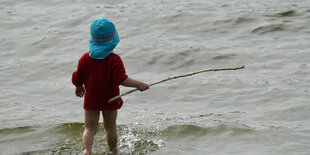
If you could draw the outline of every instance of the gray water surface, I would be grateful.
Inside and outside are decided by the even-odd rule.
[[[157,85],[142,93],[136,93],[123,97],[125,103],[119,112],[118,122],[119,142],[119,150],[125,154],[193,154],[197,155],[210,154],[268,154],[272,155],[293,154],[310,154],[310,107],[309,103],[310,91],[310,1],[304,0],[233,0],[191,0],[131,1],[127,0],[81,1],[49,1],[21,0],[17,1],[1,0],[0,4],[0,94],[0,154],[82,154],[81,136],[83,131],[83,100],[74,97],[74,88],[71,82],[71,74],[76,68],[78,60],[88,50],[89,28],[91,22],[98,17],[105,16],[114,22],[119,33],[121,41],[114,51],[122,57],[129,76],[150,83],[174,76],[204,69],[246,66],[243,70],[204,73],[190,77],[171,81]],[[93,148],[94,154],[105,154],[108,148],[102,126],[96,136]],[[130,90],[121,86],[121,92]]]

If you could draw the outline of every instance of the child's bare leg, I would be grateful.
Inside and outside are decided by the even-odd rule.
[[[114,111],[103,111],[104,125],[105,131],[106,129],[107,142],[109,146],[109,150],[112,152],[117,152],[117,131],[116,124],[117,114],[117,110],[112,110]]]
[[[84,155],[90,155],[91,153],[91,148],[93,143],[94,137],[96,133],[98,128],[98,124],[100,113],[99,111],[91,111],[85,110],[85,124],[84,131],[82,139],[84,152],[83,151]]]

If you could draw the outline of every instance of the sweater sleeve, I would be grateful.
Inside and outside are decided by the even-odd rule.
[[[123,63],[121,58],[117,54],[115,61],[113,62],[112,69],[112,73],[113,81],[118,85],[119,85],[129,76],[126,73],[126,71]]]
[[[84,60],[83,58],[85,57],[81,57],[79,60],[78,64],[77,69],[74,73],[73,71],[72,77],[72,81],[73,85],[78,86],[80,86],[84,84],[83,77],[83,66]]]

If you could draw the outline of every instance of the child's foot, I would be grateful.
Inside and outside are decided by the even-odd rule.
[[[108,155],[118,155],[118,151],[116,146],[112,151],[108,152]]]
[[[87,150],[84,150],[83,155],[91,155],[91,152]]]

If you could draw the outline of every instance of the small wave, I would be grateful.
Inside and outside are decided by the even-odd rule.
[[[269,25],[265,25],[259,26],[257,27],[252,30],[252,33],[256,33],[263,34],[271,32],[280,31],[284,30],[284,24],[267,24]]]
[[[278,13],[271,15],[267,15],[267,17],[290,17],[295,16],[298,14],[296,12],[292,10],[287,10],[289,11],[286,11]]]
[[[229,59],[237,55],[233,54],[224,54],[226,55],[221,55],[213,57],[212,59],[217,60],[225,59]]]
[[[287,11],[276,14],[277,15],[281,17],[293,16],[296,15],[296,12],[292,10],[288,10],[290,11]]]
[[[247,23],[251,22],[255,20],[254,18],[246,17],[235,17],[231,18],[225,19],[220,19],[213,22],[213,25],[219,26],[220,25],[227,25],[225,24],[236,25],[246,23]]]
[[[236,19],[235,17],[234,24],[236,24],[247,23],[256,20],[254,18],[242,17],[237,17]]]
[[[190,66],[194,64],[195,64],[195,62],[194,58],[188,56],[191,51],[187,50],[189,51],[177,52],[168,54],[166,53],[152,56],[151,61],[150,59],[147,63],[150,65],[153,65],[158,64],[168,66],[172,68],[176,68]]]
[[[233,136],[251,132],[254,130],[247,128],[234,127],[226,125],[220,125],[212,127],[204,127],[193,125],[172,125],[174,126],[170,126],[163,131],[162,130],[162,134],[163,136],[167,136],[169,138],[199,138],[205,136],[215,136],[223,134],[227,134]]]

